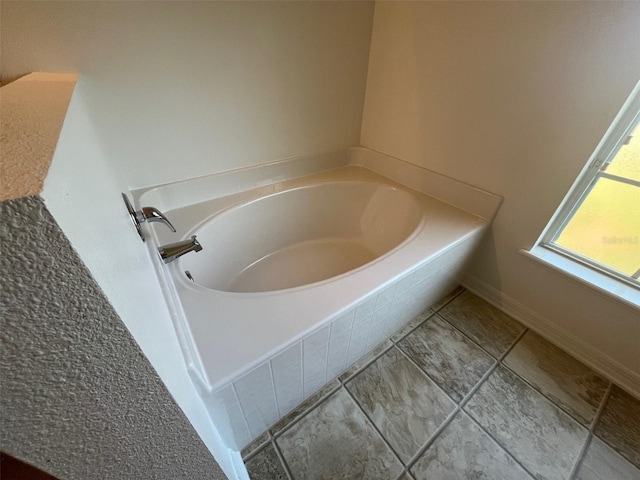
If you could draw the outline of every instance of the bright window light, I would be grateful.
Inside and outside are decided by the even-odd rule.
[[[539,241],[539,245],[634,286],[640,288],[640,82],[639,82],[553,218]]]

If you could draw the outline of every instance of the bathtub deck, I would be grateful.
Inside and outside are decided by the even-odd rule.
[[[327,243],[294,245],[247,266],[225,292],[207,288],[195,269],[182,266],[181,260],[168,264],[166,270],[171,272],[187,325],[183,328],[188,334],[194,367],[206,390],[216,391],[259,366],[262,362],[325,325],[340,312],[344,313],[355,308],[374,292],[401,279],[419,266],[424,266],[462,243],[474,246],[488,225],[486,220],[428,196],[414,191],[427,218],[418,229],[399,247],[354,270],[344,264],[351,262],[362,265],[362,260],[370,254],[356,244],[343,244],[345,251],[329,260],[331,238]],[[267,193],[261,188],[165,213],[184,236],[202,220],[233,205],[260,198]],[[270,193],[330,181],[360,181],[399,187],[395,182],[360,167],[344,167],[330,171],[291,180],[269,189]],[[273,280],[301,285],[307,283],[296,278],[304,270],[295,267],[297,262],[311,262],[310,275],[332,279],[283,291],[274,290]],[[184,257],[184,262],[199,262],[209,254],[222,254],[199,237],[206,252]],[[169,229],[152,227],[158,244],[167,243],[171,237]],[[186,279],[184,272],[187,268],[193,276],[196,284]],[[228,342],[230,338],[244,340],[240,342]],[[408,281],[404,289],[413,288]],[[275,325],[265,330],[264,325]],[[260,335],[248,334],[259,331]]]
[[[582,364],[471,293],[461,289],[428,311],[332,382],[242,451],[252,480],[281,479],[357,478],[417,480],[429,478],[546,479],[602,479],[637,480],[640,476],[640,402]]]

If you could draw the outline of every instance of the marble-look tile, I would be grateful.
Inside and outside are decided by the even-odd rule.
[[[613,386],[595,430],[595,434],[604,440],[624,457],[637,467],[640,467],[640,401],[616,386]]]
[[[443,431],[410,469],[416,480],[426,480],[430,479],[447,480],[461,479],[490,480],[532,480],[531,476],[492,439],[463,412],[459,412],[454,419]]]
[[[294,478],[311,480],[318,479],[366,479],[370,480],[383,479],[395,480],[403,471],[402,465],[354,401],[344,389],[340,389],[280,436],[276,441]]]
[[[419,327],[397,345],[409,356],[457,402],[461,401],[464,397],[489,369],[494,364],[495,360],[470,340],[436,315]]]
[[[415,480],[413,476],[408,472],[406,472],[397,480]]]
[[[393,348],[387,352],[346,384],[346,388],[351,392],[356,400],[372,420],[384,437],[403,461],[408,462],[427,441],[455,408],[455,405],[437,385],[400,353],[397,349]]]
[[[304,401],[290,412],[270,429],[271,435],[277,435],[286,428],[313,408],[316,404],[342,386],[338,380],[334,380],[328,383],[317,392]]]
[[[252,442],[242,449],[241,454],[242,458],[245,460],[267,443],[271,438],[269,431],[267,431],[255,438]]]
[[[392,342],[390,340],[386,340],[370,352],[357,361],[342,374],[339,376],[339,380],[344,383],[353,376],[372,362],[379,356],[383,354],[384,352],[393,346]]]
[[[463,409],[476,419],[491,435],[504,448],[538,478],[563,480],[567,478],[581,452],[589,432],[576,421],[546,398],[504,367],[500,366],[492,373],[471,398]]]
[[[245,463],[248,472],[251,480],[288,480],[288,476],[272,444],[268,444],[267,446],[257,453]]]
[[[434,311],[430,308],[415,317],[401,329],[392,336],[391,339],[395,344],[400,341],[407,335],[420,325],[426,320],[434,314]]]
[[[592,437],[591,442],[579,468],[574,480],[640,480],[640,469],[634,466],[599,439],[596,437]]]
[[[594,418],[608,387],[609,382],[604,379],[589,368],[533,332],[529,330],[502,362],[525,379],[584,424],[589,426]]]
[[[467,290],[439,311],[440,315],[450,323],[470,337],[491,354],[496,357],[501,356],[526,328],[507,315]]]

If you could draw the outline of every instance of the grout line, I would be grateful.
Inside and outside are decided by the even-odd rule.
[[[592,421],[588,428],[588,436],[579,454],[568,478],[571,479],[575,478],[586,455],[588,448],[591,444],[595,435],[594,431],[606,404],[610,396],[613,387],[613,383],[609,381],[609,385],[596,412]]]
[[[398,330],[398,332],[394,332],[389,339],[393,343],[396,345],[407,337],[420,327],[424,325],[424,323],[430,320],[437,313],[429,307],[429,308],[417,315],[408,322],[405,326]],[[400,337],[395,340],[392,339],[399,331],[405,328],[408,324],[412,322],[417,318],[425,314],[428,310],[430,312],[421,322],[414,326],[408,331],[406,332]]]
[[[465,410],[463,410],[474,423],[499,446],[504,450],[506,454],[510,457],[528,474],[533,478],[537,476],[531,472],[523,463],[510,452],[509,448],[497,439],[482,425],[473,417],[473,415]],[[493,371],[500,367],[507,368],[502,362],[515,347],[529,330],[526,326],[525,329],[503,354],[500,357],[492,369]],[[464,399],[461,405],[461,409],[465,409],[464,408],[470,399],[471,395],[470,395]],[[555,403],[551,403],[555,406]]]
[[[463,293],[467,290],[460,285],[453,291],[448,295],[451,297],[436,309],[433,305],[428,307],[409,321],[407,325],[417,318],[428,313],[423,320],[401,336],[395,340],[393,338],[399,331],[406,327],[406,325],[392,334],[389,338],[396,346],[399,343],[429,320],[441,310],[452,302]],[[440,300],[446,300],[446,297]]]
[[[345,385],[344,389],[357,406],[374,429],[378,433],[380,437],[400,463],[402,467],[403,473],[407,466],[400,456],[391,445],[389,442],[379,429],[375,423],[370,417],[354,396]]]
[[[583,420],[579,419],[577,414],[569,410],[569,408],[561,404],[560,404],[528,379],[519,373],[514,370],[508,365],[502,362],[503,367],[508,370],[546,399],[553,405],[561,411],[566,414],[580,426],[586,429],[590,432],[591,430],[590,425],[583,423]],[[606,395],[607,390],[605,390]]]
[[[373,363],[379,358],[389,351],[395,346],[393,342],[388,339],[386,339],[377,345],[369,352],[360,359],[355,362],[340,375],[337,378],[339,382],[343,385],[345,385]],[[354,365],[374,353],[376,354],[371,358],[367,360],[366,364],[365,364],[353,372],[347,377],[344,380],[340,378],[345,373]],[[376,350],[384,344],[387,343],[388,340],[391,345],[376,353]]]
[[[300,352],[301,368],[300,372],[301,384],[302,396],[304,399],[305,395],[305,382],[306,378],[305,371],[305,345],[304,338],[300,340]]]
[[[437,317],[441,320],[445,322],[455,330],[460,333],[492,358],[501,361],[504,354],[501,354],[497,356],[489,352],[487,348],[483,347],[478,341],[474,339],[468,334],[449,321],[444,317],[438,313],[436,313]],[[511,317],[509,317],[524,328],[524,332],[518,335],[514,341],[514,344],[510,344],[508,348],[506,353],[510,352],[513,347],[529,329],[525,326]]]
[[[399,478],[398,476],[398,480],[414,480],[414,476],[411,473],[408,468],[405,468],[405,469],[400,476]]]
[[[460,406],[456,405],[455,407],[449,414],[442,423],[427,440],[423,446],[419,448],[417,452],[413,456],[406,464],[407,471],[409,471],[418,461],[426,451],[427,451],[440,435],[448,426],[453,420],[461,410]]]
[[[464,288],[460,283],[452,293],[451,291],[451,298],[449,299],[437,309],[433,309],[434,313],[436,313],[443,309],[457,298],[468,289]]]
[[[568,479],[574,479],[577,474],[588,449],[593,439],[593,435],[589,432],[586,439],[576,460],[569,474]]]
[[[505,446],[492,436],[490,432],[482,425],[469,413],[463,410],[463,411],[472,422],[494,442],[498,445],[499,448],[503,450],[508,457],[512,459],[515,463],[521,467],[523,471],[529,475],[533,479],[538,477],[530,472],[528,468],[505,447]]]
[[[242,457],[243,462],[246,464],[246,462],[250,460],[256,455],[264,449],[271,441],[273,437],[272,436],[268,429],[265,433],[267,433],[268,437],[265,441],[258,446],[250,453],[245,457]],[[251,442],[248,446],[254,442]],[[242,448],[241,453],[243,449]]]
[[[604,408],[605,403],[608,398],[613,385],[610,381],[591,422],[587,425],[573,412],[563,405],[558,403],[539,388],[522,375],[515,371],[510,367],[504,363],[505,356],[501,361],[503,367],[507,369],[518,378],[537,392],[550,402],[554,406],[566,414],[581,427],[587,430],[587,437],[574,464],[568,477],[570,479],[575,477],[593,437],[593,433],[596,424]]]
[[[430,314],[410,331],[396,342],[389,338],[391,345],[379,352],[343,381],[338,377],[339,388],[331,390],[312,405],[302,414],[283,429],[273,434],[269,431],[270,439],[283,465],[288,476],[293,480],[293,477],[276,442],[276,439],[325,401],[342,387],[356,404],[367,420],[404,468],[399,478],[405,473],[410,475],[410,469],[435,441],[446,427],[450,424],[459,412],[463,412],[477,424],[471,415],[462,410],[470,399],[486,380],[500,365],[503,360],[528,331],[527,327],[497,359],[464,333],[438,315],[444,321],[471,341],[494,359],[493,364],[463,398],[459,404],[446,392],[421,368],[397,344],[434,316],[439,311],[454,300],[466,290],[462,289],[459,292],[437,310],[431,310]],[[456,405],[443,422],[427,441],[409,461],[405,463],[347,387],[346,384],[394,347],[404,357],[424,375],[428,378]],[[498,441],[479,425],[481,429],[528,473],[529,473]]]
[[[529,330],[525,326],[525,329],[500,356],[485,374],[463,399],[460,403],[457,411],[465,414],[492,440],[516,463],[528,474],[533,478],[537,477],[530,472],[528,468],[510,452],[508,448],[499,441],[485,428],[475,419],[471,413],[467,412],[464,408],[471,398],[481,387],[493,372],[500,367],[502,361],[520,341]]]
[[[523,326],[523,330],[508,347],[498,358],[498,362],[501,363],[522,339],[526,334],[529,330],[530,329],[524,326],[525,325],[519,324]]]
[[[350,326],[349,329],[349,338],[347,343],[345,363],[348,362],[349,356],[349,352],[351,351],[353,335],[353,332],[355,324],[355,319],[356,311],[358,307],[356,306],[357,307],[353,307],[353,313]],[[342,382],[339,378],[341,374],[340,374],[336,377],[340,383],[342,386]],[[345,369],[346,372],[350,366]]]
[[[497,367],[500,362],[496,360],[463,398],[458,404],[450,395],[446,394],[456,405],[454,409],[428,440],[425,445],[422,446],[407,465],[411,469],[428,448],[432,445],[442,432],[451,422],[456,415],[463,410],[463,408],[466,403],[471,397],[482,385],[485,381],[493,372]]]
[[[559,403],[547,394],[539,387],[534,384],[528,379],[516,371],[504,362],[504,357],[501,361],[503,366],[548,400],[562,411],[568,415],[580,425],[585,428],[590,432],[592,431],[595,424],[594,422],[597,420],[612,387],[612,382],[598,373],[560,348],[561,351],[580,363],[590,370],[593,373],[609,383],[606,390],[590,424],[586,424],[579,418],[577,414],[569,410],[569,408]]]
[[[240,401],[239,395],[238,395],[236,387],[235,382],[231,382],[231,388],[238,406],[239,406],[241,414],[242,414],[242,419],[249,437],[252,437],[252,433],[248,423],[247,418],[244,407]]]
[[[595,428],[604,410],[606,404],[611,394],[613,387],[613,383],[609,381],[609,385],[604,395],[600,405],[598,409],[590,426],[589,425],[589,430],[592,434],[595,430]]]
[[[412,468],[419,459],[424,453],[435,441],[446,427],[450,424],[453,419],[463,408],[470,399],[486,380],[498,367],[503,358],[505,358],[526,333],[528,329],[526,328],[512,343],[498,359],[490,355],[494,362],[477,382],[462,399],[459,403],[454,399],[445,391],[444,393],[453,401],[456,406],[450,414],[423,446],[418,451],[407,464],[408,468]],[[435,380],[434,380],[415,363],[412,358],[405,353],[399,346],[398,348],[413,364],[439,387],[442,389]],[[506,449],[490,435],[488,435],[506,451]],[[472,415],[466,414],[470,417]]]
[[[276,409],[278,416],[281,416],[282,414],[280,410],[277,393],[276,390],[275,380],[273,372],[272,359],[271,359],[267,361],[269,369],[272,391]],[[267,430],[268,432],[268,427]]]
[[[293,420],[284,427],[274,433],[270,430],[275,426],[287,417],[286,416],[281,419],[268,429],[269,432],[274,441],[296,424],[308,415],[322,403],[326,400],[332,395],[342,388],[342,385],[338,382],[337,388],[333,388],[328,390],[326,394],[322,395],[306,409],[301,413]]]
[[[276,442],[273,438],[271,442],[276,453],[287,476],[288,476],[289,480],[295,480],[293,475],[281,451],[279,446]]]
[[[426,372],[422,369],[418,363],[406,352],[401,347],[396,345],[395,347],[400,353],[403,356],[426,377],[440,390],[452,401],[457,408],[459,402],[448,393],[444,389],[441,385]]]

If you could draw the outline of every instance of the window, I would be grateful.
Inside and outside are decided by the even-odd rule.
[[[640,288],[640,82],[639,82],[580,175],[539,240],[538,245],[633,286]]]

